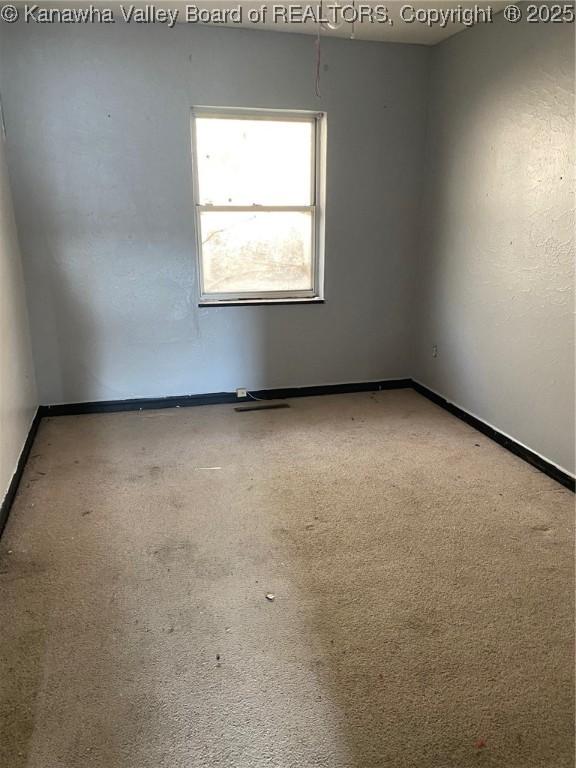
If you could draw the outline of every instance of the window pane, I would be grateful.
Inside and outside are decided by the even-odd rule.
[[[313,122],[216,118],[196,117],[196,137],[200,204],[227,205],[312,205],[311,193],[313,174],[312,168],[314,127]]]
[[[301,290],[313,290],[312,263],[312,213],[306,212],[201,212],[201,231],[203,258],[203,289],[205,293],[247,292]]]

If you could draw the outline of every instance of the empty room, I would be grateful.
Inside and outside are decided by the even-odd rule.
[[[122,3],[0,1],[0,767],[5,768],[574,768],[574,457],[575,31],[573,4],[506,2]]]

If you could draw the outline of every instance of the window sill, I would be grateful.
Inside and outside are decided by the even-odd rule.
[[[297,299],[263,299],[257,300],[253,299],[247,300],[222,300],[216,301],[212,300],[206,301],[200,301],[198,305],[200,308],[211,307],[233,307],[283,305],[320,305],[325,303],[325,300],[320,298],[299,298]]]

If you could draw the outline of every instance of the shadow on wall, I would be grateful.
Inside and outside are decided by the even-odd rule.
[[[574,212],[573,207],[574,35],[567,27],[510,26],[500,14],[489,28],[481,26],[448,40],[436,49],[430,91],[426,193],[423,209],[419,295],[415,303],[419,312],[418,353],[415,357],[413,377],[572,473],[574,469],[574,389],[573,290]]]
[[[80,31],[53,24],[49,30],[14,24],[4,52],[10,156],[17,196],[17,211],[27,271],[36,361],[44,403],[181,395],[236,389],[337,383],[409,376],[409,301],[414,254],[416,198],[420,183],[428,51],[422,46],[382,46],[338,40],[325,40],[324,95],[320,103],[314,94],[314,42],[311,38],[179,25],[173,30],[143,25],[86,26]],[[327,110],[328,114],[328,157],[327,300],[326,306],[199,310],[194,263],[193,207],[189,127],[190,107],[197,103]],[[34,65],[19,66],[28,49],[34,56]]]

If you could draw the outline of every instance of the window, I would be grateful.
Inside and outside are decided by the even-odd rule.
[[[201,304],[240,302],[311,301],[322,299],[322,239],[321,170],[323,117],[319,113],[225,109],[195,108],[192,115],[192,134],[197,242]]]

